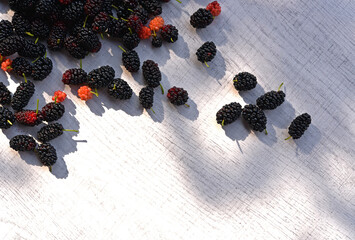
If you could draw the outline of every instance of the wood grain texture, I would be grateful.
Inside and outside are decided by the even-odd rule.
[[[66,114],[60,121],[66,128],[81,130],[79,134],[67,133],[53,141],[59,157],[52,174],[31,154],[13,152],[8,145],[9,139],[19,133],[35,134],[39,128],[14,127],[0,133],[0,207],[0,239],[191,239],[287,239],[294,240],[355,239],[355,154],[354,150],[355,118],[354,104],[355,54],[355,2],[351,0],[296,0],[292,1],[270,0],[220,0],[223,11],[208,28],[196,31],[189,24],[189,16],[196,10],[207,5],[208,1],[196,0],[178,4],[174,1],[163,5],[163,15],[167,22],[177,26],[181,35],[176,44],[166,44],[160,49],[152,49],[148,40],[137,48],[141,60],[152,59],[158,62],[163,74],[163,86],[167,89],[174,85],[185,88],[189,92],[191,108],[173,107],[156,88],[154,108],[157,115],[141,110],[137,95],[144,84],[141,72],[132,75],[121,67],[121,52],[115,41],[105,40],[99,53],[88,57],[82,62],[86,71],[105,64],[113,65],[117,76],[127,80],[136,93],[130,101],[114,102],[101,90],[100,98],[84,103],[76,97],[77,88],[65,86],[60,82],[62,72],[79,64],[64,53],[48,53],[55,66],[49,78],[36,84],[36,94],[29,106],[35,106],[36,98],[44,105],[56,89],[65,90],[70,98],[65,102]],[[218,109],[229,102],[252,103],[263,93],[277,88],[282,81],[285,85],[286,102],[276,110],[266,112],[268,136],[250,131],[241,120],[222,128],[216,124],[215,115]],[[287,127],[295,116],[307,111],[312,117],[312,124],[304,136],[296,141],[283,141],[287,134]],[[240,94],[232,87],[232,76],[241,71],[250,71],[258,77],[259,84],[256,89]],[[196,60],[195,52],[201,43],[213,40],[219,51],[209,70]],[[13,92],[21,79],[0,72],[0,78]],[[5,1],[0,1],[0,19],[11,19]]]

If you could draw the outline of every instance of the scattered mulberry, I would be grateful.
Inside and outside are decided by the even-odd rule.
[[[289,128],[288,132],[290,135],[290,137],[286,139],[288,139],[292,137],[294,139],[299,139],[304,133],[307,129],[311,123],[311,116],[307,113],[303,113],[303,114],[296,117],[292,122]]]
[[[135,48],[139,45],[140,41],[140,39],[137,33],[126,33],[123,37],[122,42],[124,47],[128,49],[129,50],[131,50]]]
[[[147,23],[149,19],[149,15],[147,11],[143,8],[139,6],[135,8],[134,9],[132,14],[136,15],[137,16],[138,16],[142,23],[143,24],[147,24]]]
[[[221,11],[221,7],[219,3],[216,1],[213,2],[208,4],[209,5],[205,8],[212,13],[211,14],[215,17],[219,15],[220,15]]]
[[[19,12],[23,13],[28,12],[33,12],[35,5],[37,1],[35,0],[9,0],[8,2],[11,10],[16,11],[14,12]]]
[[[168,90],[168,92],[167,96],[171,103],[175,105],[182,105],[186,104],[187,101],[189,97],[187,91],[182,88],[178,88],[174,86]]]
[[[69,4],[73,2],[73,0],[58,0],[61,4],[65,5]]]
[[[148,85],[149,86],[153,88],[158,87],[162,78],[162,75],[158,66],[158,64],[151,60],[147,60],[142,64],[143,75]]]
[[[77,31],[77,36],[78,42],[83,49],[88,51],[92,53],[94,53],[98,52],[101,48],[101,42],[100,42],[98,37],[91,29],[83,27],[80,27]]]
[[[23,46],[24,39],[22,37],[16,36],[10,36],[2,41],[1,43],[0,41],[0,54],[3,56],[9,56],[19,51]]]
[[[141,30],[143,26],[143,24],[139,17],[136,15],[131,15],[128,19],[128,20],[127,24],[129,28],[130,28],[137,33],[139,33]]]
[[[86,3],[84,7],[85,14],[91,17],[94,17],[101,11],[103,3],[103,0],[86,0]]]
[[[73,85],[79,85],[85,83],[87,83],[87,74],[83,69],[79,68],[75,68],[73,69],[69,69],[64,72],[62,77],[62,81],[64,84]]]
[[[43,118],[40,111],[39,110],[37,114],[36,111],[37,110],[22,110],[15,113],[15,117],[18,123],[19,123],[26,126],[35,126],[41,124],[43,120]]]
[[[278,91],[271,91],[259,97],[256,101],[258,107],[263,110],[270,110],[275,109],[283,103],[285,99],[285,94],[282,90],[281,92],[280,88],[279,89]],[[284,84],[281,84],[281,87]]]
[[[141,1],[140,1],[142,5],[150,15],[156,16],[161,14],[162,12],[161,3],[157,0],[143,0]]]
[[[162,38],[161,38],[157,36],[155,37],[153,37],[152,42],[152,46],[156,48],[160,48],[161,47],[163,42],[162,43]]]
[[[242,112],[242,108],[240,104],[235,102],[232,102],[232,103],[224,105],[217,113],[216,115],[216,119],[217,123],[222,125],[223,126],[232,123],[237,120],[240,116]]]
[[[147,109],[151,109],[153,105],[154,97],[154,89],[148,86],[143,88],[142,88],[139,94],[139,99],[140,103],[143,107],[143,108]]]
[[[257,79],[253,74],[246,72],[241,72],[236,75],[233,80],[235,89],[239,91],[245,91],[250,90],[256,87],[257,83]]]
[[[47,104],[42,108],[41,114],[42,112],[43,120],[49,122],[50,122],[59,120],[63,115],[65,111],[65,106],[60,103],[57,102],[57,103],[52,102]]]
[[[82,18],[84,14],[84,4],[82,1],[76,0],[78,1],[74,1],[66,6],[63,10],[62,14],[63,18],[64,21],[71,24],[74,23]]]
[[[108,87],[108,94],[116,99],[124,100],[129,99],[132,97],[133,92],[131,88],[125,80],[118,78],[111,81],[111,82]]]
[[[63,127],[60,123],[55,123],[51,124],[48,124],[48,125],[41,128],[37,133],[37,139],[41,142],[47,142],[56,138],[62,135],[63,133],[64,128]]]
[[[36,37],[43,39],[46,39],[49,35],[50,31],[50,27],[46,22],[41,19],[36,19],[32,21],[31,26],[31,34],[32,34]]]
[[[114,79],[115,73],[114,69],[112,67],[108,66],[102,66],[102,67],[92,70],[88,75],[88,84],[90,87],[91,88],[96,89],[108,86],[113,79]]]
[[[10,104],[11,102],[11,93],[7,88],[1,81],[0,84],[0,104],[2,105],[6,104]]]
[[[18,50],[18,54],[23,57],[32,58],[30,59],[35,59],[39,57],[41,57],[45,55],[46,50],[45,46],[41,43],[37,42],[36,44],[34,41],[24,39],[23,46],[22,48]]]
[[[37,156],[38,154],[39,159],[43,165],[48,166],[50,167],[50,171],[51,171],[51,166],[55,164],[57,159],[57,154],[55,149],[52,145],[48,143],[44,143],[44,144],[39,145],[36,150]]]
[[[0,106],[0,129],[7,129],[9,128],[15,123],[16,119],[14,115],[9,109],[2,106]]]
[[[207,64],[207,62],[211,61],[216,55],[216,47],[214,43],[212,42],[205,42],[197,51],[196,53],[198,60],[199,61],[203,63]]]
[[[72,36],[68,36],[65,40],[64,42],[65,46],[66,49],[71,56],[78,59],[83,59],[88,53],[89,52],[85,50],[79,45],[78,40],[76,37]]]
[[[110,36],[117,38],[122,38],[125,34],[129,32],[129,30],[127,26],[125,21],[121,19],[111,19],[109,23],[108,30],[108,34],[109,32]]]
[[[172,43],[176,42],[178,39],[178,29],[174,26],[169,24],[162,27],[161,31],[161,35],[163,39],[167,42]]]
[[[26,36],[27,34],[25,33],[31,32],[32,28],[31,21],[28,19],[23,15],[17,12],[15,12],[12,19],[12,24],[14,28],[16,33],[21,36]]]
[[[48,16],[50,14],[54,7],[56,0],[39,0],[36,5],[35,10],[35,14],[43,17],[44,16]]]
[[[132,50],[127,50],[129,51],[124,51],[122,54],[122,60],[123,64],[128,71],[131,72],[138,72],[140,67],[140,60],[138,55],[136,51]]]
[[[18,135],[10,139],[10,147],[16,151],[32,151],[34,150],[36,146],[36,142],[33,137],[28,136],[24,135]]]
[[[266,128],[267,119],[263,111],[255,105],[250,104],[248,105],[247,105],[243,108],[242,113],[243,118],[247,121],[249,125],[253,130],[261,132],[267,129]]]
[[[29,81],[28,81],[20,84],[17,88],[13,96],[11,103],[12,108],[17,111],[18,111],[26,107],[30,99],[33,95],[35,91],[35,87],[33,83]]]
[[[53,65],[52,61],[48,58],[41,57],[35,62],[32,68],[32,76],[33,80],[41,81],[47,77],[51,72],[53,67]]]
[[[53,51],[57,51],[63,48],[66,35],[66,28],[65,24],[61,23],[62,22],[58,22],[53,25],[53,26],[50,34],[47,40],[47,45],[49,49]]]
[[[92,89],[90,87],[86,86],[83,86],[79,88],[78,92],[78,96],[79,96],[81,100],[88,101],[86,100],[92,99],[93,95]]]
[[[12,62],[12,71],[16,74],[20,76],[23,76],[24,73],[27,77],[31,76],[32,72],[32,66],[31,62],[30,62],[26,59],[22,57],[16,57]]]
[[[13,33],[13,27],[11,22],[7,20],[1,20],[0,23],[0,42],[10,36],[13,35],[14,31]]]
[[[109,26],[111,20],[107,13],[103,12],[100,12],[96,17],[95,15],[94,21],[92,25],[92,28],[93,32],[98,33],[102,33],[106,32]]]
[[[204,28],[211,24],[213,21],[213,16],[211,12],[205,9],[201,8],[200,8],[191,16],[190,20],[190,24],[195,28]]]

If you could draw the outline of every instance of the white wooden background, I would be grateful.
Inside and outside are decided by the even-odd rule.
[[[355,239],[355,154],[354,150],[355,116],[354,110],[355,48],[355,0],[220,0],[223,11],[208,28],[196,31],[189,24],[189,16],[200,7],[206,6],[209,0],[184,1],[181,5],[172,0],[163,6],[163,15],[167,22],[178,26],[180,36],[177,44],[166,44],[160,49],[152,49],[148,40],[137,48],[141,60],[152,59],[158,62],[163,73],[163,86],[167,89],[174,85],[188,89],[191,108],[171,106],[157,87],[154,106],[157,115],[141,110],[137,96],[144,83],[141,72],[132,75],[121,67],[121,52],[116,41],[105,40],[101,51],[83,60],[84,69],[88,71],[105,64],[113,65],[117,76],[126,79],[136,92],[131,100],[124,102],[113,101],[101,90],[99,99],[83,102],[76,97],[77,88],[65,86],[60,82],[62,72],[79,65],[64,53],[49,53],[55,67],[49,78],[36,85],[36,94],[29,106],[35,108],[36,97],[44,105],[56,89],[64,90],[70,97],[65,103],[66,114],[59,122],[68,128],[81,130],[79,134],[66,133],[51,143],[56,147],[59,158],[51,174],[46,167],[42,167],[32,153],[16,153],[7,146],[10,138],[19,133],[35,134],[39,128],[15,127],[0,133],[0,210],[0,239],[7,239],[218,239],[290,239],[294,240]],[[252,103],[263,93],[277,88],[281,82],[285,82],[286,102],[276,110],[267,112],[269,136],[249,131],[241,119],[223,129],[215,121],[216,111],[228,102]],[[288,126],[294,117],[306,111],[312,116],[312,124],[302,139],[285,141]],[[256,89],[240,94],[232,87],[232,76],[241,71],[250,71],[258,77],[259,83]],[[215,41],[219,52],[208,69],[196,59],[195,52],[204,41]],[[0,72],[0,79],[14,91],[21,80]],[[0,1],[0,15],[1,19],[11,19],[5,1]]]

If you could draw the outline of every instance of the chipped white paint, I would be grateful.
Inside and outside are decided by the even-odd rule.
[[[0,196],[0,239],[244,239],[290,239],[294,240],[355,239],[354,109],[355,49],[355,2],[350,0],[296,0],[292,1],[270,0],[221,0],[223,13],[206,29],[196,31],[189,24],[189,17],[197,8],[205,6],[208,1],[185,1],[180,5],[173,1],[164,5],[165,22],[178,26],[180,37],[176,44],[166,44],[160,49],[152,49],[149,42],[142,43],[138,49],[141,60],[152,59],[158,62],[163,73],[163,86],[167,89],[174,85],[183,87],[189,91],[191,109],[171,106],[160,93],[160,89],[156,89],[154,108],[157,114],[148,113],[139,107],[137,95],[144,83],[140,72],[132,75],[121,69],[121,52],[115,41],[105,41],[100,52],[84,59],[83,64],[86,71],[104,64],[114,65],[117,76],[127,80],[136,94],[130,101],[114,102],[101,90],[99,99],[95,98],[86,104],[76,97],[76,89],[61,85],[61,72],[79,64],[64,53],[49,53],[55,67],[49,78],[36,84],[36,95],[28,107],[35,108],[36,98],[44,105],[55,90],[64,89],[70,97],[65,103],[66,115],[60,122],[67,128],[80,130],[79,134],[66,133],[52,142],[60,158],[50,174],[31,153],[18,154],[8,147],[9,138],[19,133],[35,134],[38,128],[15,127],[0,134]],[[250,132],[240,120],[223,129],[215,123],[215,112],[228,102],[253,103],[260,94],[278,87],[281,82],[285,83],[287,102],[276,110],[266,112],[268,134]],[[283,141],[287,134],[287,126],[296,115],[305,112],[311,113],[313,122],[306,134],[298,141]],[[232,86],[232,77],[239,71],[251,71],[260,79],[257,89],[239,95]],[[208,69],[196,60],[195,51],[203,42],[213,40],[218,48],[217,56]],[[15,77],[9,78],[1,71],[0,79],[14,91],[20,80]],[[4,1],[0,2],[0,17],[10,19]]]

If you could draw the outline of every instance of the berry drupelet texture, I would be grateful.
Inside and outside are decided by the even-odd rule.
[[[25,107],[26,107],[30,99],[33,95],[35,91],[35,87],[33,83],[29,81],[25,82],[24,82],[19,85],[16,90],[11,101],[11,105],[14,110],[17,111],[21,110]]]
[[[168,24],[170,25],[166,25],[161,28],[161,35],[164,41],[165,40],[167,42],[172,43],[176,42],[178,39],[178,30],[175,26]]]
[[[52,59],[41,57],[35,62],[32,68],[32,72],[31,77],[32,75],[33,80],[40,81],[44,80],[51,72],[53,68],[53,64],[51,60]]]
[[[63,10],[62,14],[63,18],[64,21],[69,24],[73,24],[77,21],[81,19],[84,14],[84,5],[83,1],[77,1],[79,0],[75,1],[74,1],[66,6]]]
[[[211,13],[214,17],[219,16],[221,12],[221,8],[220,4],[216,1],[209,3],[206,8],[207,10],[211,12]]]
[[[212,60],[216,55],[217,50],[216,49],[216,45],[213,43],[215,42],[205,42],[197,51],[196,53],[198,60],[199,61],[206,64],[206,62],[208,62]]]
[[[46,39],[49,35],[50,31],[50,27],[46,22],[41,19],[37,19],[39,18],[35,19],[31,22],[31,34],[32,34],[37,38]]]
[[[161,14],[162,13],[161,2],[160,2],[157,0],[141,0],[140,2],[141,4],[150,15],[156,16]]]
[[[266,128],[267,119],[263,111],[255,105],[249,104],[244,107],[242,111],[242,115],[249,125],[253,130],[261,132],[265,130]]]
[[[80,46],[77,38],[73,36],[69,36],[65,39],[64,44],[66,49],[71,56],[77,59],[83,59],[89,53]]]
[[[178,88],[174,86],[168,90],[167,97],[172,104],[177,105],[182,105],[186,104],[187,101],[189,97],[188,96],[188,92],[182,88]]]
[[[10,139],[10,147],[16,151],[32,151],[34,150],[36,146],[36,142],[33,137],[28,136],[24,135],[18,135]]]
[[[83,49],[92,53],[96,53],[96,52],[100,51],[102,45],[97,35],[91,29],[83,27],[79,27],[76,31],[77,31],[77,36],[78,42]]]
[[[137,33],[139,33],[141,30],[143,26],[143,24],[140,18],[136,15],[133,15],[129,16],[127,23],[128,27],[133,31]]]
[[[122,38],[125,34],[129,32],[129,30],[125,21],[121,19],[112,19],[111,17],[111,19],[108,26],[108,33],[111,37],[118,38]]]
[[[158,87],[162,78],[162,75],[159,68],[158,64],[151,60],[147,60],[143,63],[142,67],[144,79],[145,79],[148,85],[149,86],[153,88]]]
[[[16,36],[10,36],[2,41],[1,43],[0,41],[0,54],[3,56],[9,56],[19,51],[23,46],[24,39],[22,37]]]
[[[110,82],[114,79],[115,73],[114,69],[110,66],[102,66],[102,67],[92,70],[88,75],[88,83],[89,87],[94,89],[96,88],[100,88],[108,86]]]
[[[130,99],[132,96],[133,92],[131,88],[125,80],[118,78],[111,81],[111,82],[108,87],[108,94],[114,98],[116,99],[123,100]]]
[[[154,89],[148,86],[143,88],[142,88],[139,94],[139,99],[140,103],[143,107],[143,108],[147,109],[151,109],[153,107],[154,97]]]
[[[131,72],[138,72],[140,68],[140,60],[138,55],[136,51],[133,50],[129,50],[122,53],[122,60],[123,64],[128,71]]]
[[[41,128],[37,133],[37,139],[42,142],[47,142],[56,138],[62,135],[63,133],[64,128],[63,127],[60,123],[55,123],[51,124],[48,124],[48,125]]]
[[[57,103],[52,102],[47,104],[42,108],[41,112],[41,116],[42,116],[44,121],[50,122],[59,120],[63,115],[65,111],[65,108],[63,104],[57,102]]]
[[[139,45],[140,41],[140,39],[137,33],[126,33],[123,37],[122,41],[123,45],[126,49],[131,50],[135,48]]]
[[[84,8],[85,14],[91,17],[95,17],[101,11],[103,4],[104,1],[102,0],[87,0],[85,5]]]
[[[41,124],[43,120],[40,110],[37,114],[35,110],[22,110],[15,113],[15,116],[18,123],[27,126],[35,126]]]
[[[55,164],[57,160],[57,154],[55,149],[51,144],[47,143],[43,143],[36,148],[36,152],[41,163],[46,166],[51,166]]]
[[[32,63],[30,62],[26,59],[22,57],[16,57],[12,62],[12,72],[20,76],[23,76],[23,74],[28,77],[30,77],[32,74]]]
[[[54,7],[56,0],[39,0],[36,5],[35,10],[35,14],[43,17],[46,16],[48,16],[50,14]]]
[[[6,104],[10,104],[11,102],[11,93],[5,85],[1,82],[0,83],[0,104],[2,105]]]
[[[311,116],[307,113],[303,113],[303,114],[298,116],[294,119],[289,127],[289,128],[288,132],[293,139],[299,139],[304,133],[308,128],[311,123]]]
[[[284,92],[279,90],[280,91],[272,91],[268,92],[261,96],[256,100],[256,103],[259,108],[263,110],[271,110],[275,109],[282,104],[285,100],[285,96],[286,96]]]
[[[100,12],[99,14],[95,16],[94,21],[92,24],[92,28],[93,32],[98,33],[102,33],[106,32],[109,26],[111,19],[108,14],[104,12]]]
[[[257,83],[257,79],[253,74],[246,72],[242,72],[240,73],[239,73],[234,77],[233,82],[235,89],[239,91],[245,91],[250,90],[256,87]]]
[[[242,112],[242,107],[239,103],[233,102],[232,103],[224,105],[217,113],[216,115],[216,119],[217,123],[222,125],[222,126],[233,123],[235,121],[239,118]]]
[[[12,23],[10,21],[6,20],[1,20],[0,23],[0,42],[10,36],[14,34],[13,29]]]
[[[28,40],[24,40],[22,48],[18,50],[18,54],[23,57],[34,59],[41,57],[45,55],[46,49],[44,45],[43,44],[38,42],[36,44],[34,41]]]
[[[73,85],[78,85],[82,84],[87,83],[87,74],[83,69],[79,68],[75,68],[73,69],[69,69],[64,72],[62,77],[62,81],[64,84]]]
[[[152,46],[156,48],[160,48],[162,46],[163,42],[162,43],[162,38],[161,38],[157,36],[155,37],[153,37],[152,40]]]
[[[47,45],[49,49],[53,51],[57,51],[63,48],[66,35],[67,31],[65,24],[61,22],[58,22],[54,24],[52,28],[49,36],[47,40]]]
[[[9,128],[15,123],[16,119],[14,115],[8,108],[1,106],[0,107],[0,129],[7,129]]]
[[[90,87],[86,86],[83,86],[78,89],[78,96],[79,96],[81,100],[88,101],[86,100],[92,99],[93,95],[92,89]]]
[[[16,12],[15,12],[13,17],[12,20],[12,24],[15,30],[16,34],[17,34],[20,36],[27,36],[26,32],[27,33],[30,32],[32,29],[31,21],[26,17],[20,13]]]
[[[214,21],[213,16],[211,12],[205,9],[201,8],[200,8],[191,16],[190,20],[190,24],[195,28],[204,28],[211,24]]]

